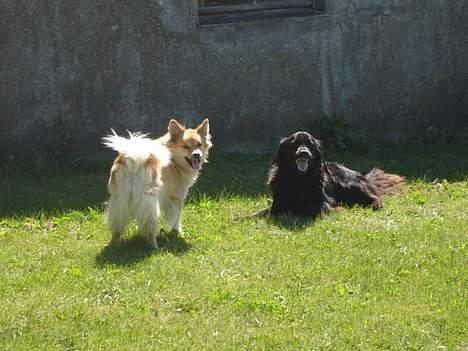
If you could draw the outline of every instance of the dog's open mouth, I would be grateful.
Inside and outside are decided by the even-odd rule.
[[[192,168],[193,169],[197,171],[200,169],[201,161],[201,160],[200,156],[195,154],[194,156],[193,154],[191,158],[187,157],[185,157],[185,159],[187,162]]]
[[[308,169],[309,165],[309,159],[301,157],[296,159],[296,164],[297,168],[300,173],[306,173]]]

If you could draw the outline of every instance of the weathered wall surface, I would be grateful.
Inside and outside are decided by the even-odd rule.
[[[202,28],[197,25],[196,0],[89,0],[75,1],[49,0],[27,1],[4,0],[0,5],[0,157],[25,150],[30,153],[71,148],[87,152],[99,149],[99,137],[111,128],[150,131],[156,134],[164,133],[169,116],[176,116],[189,125],[199,121],[203,115],[210,116],[216,144],[220,146],[249,143],[267,144],[292,130],[306,127],[315,119],[335,113],[344,116],[363,131],[388,137],[411,136],[423,132],[429,127],[460,129],[468,126],[468,2],[464,0],[336,0],[327,2],[326,16],[268,21]]]

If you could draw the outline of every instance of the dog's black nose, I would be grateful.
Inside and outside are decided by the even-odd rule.
[[[192,158],[194,159],[198,159],[197,160],[201,159],[201,154],[197,152],[195,152],[192,154]]]

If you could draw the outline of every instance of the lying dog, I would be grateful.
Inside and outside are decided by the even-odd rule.
[[[387,173],[377,168],[372,169],[369,173],[364,175],[356,171],[347,168],[337,163],[324,161],[322,148],[319,141],[307,132],[299,131],[282,140],[275,156],[269,173],[268,182],[273,194],[273,201],[269,212],[274,216],[288,214],[314,218],[331,210],[339,205],[351,206],[355,205],[368,206],[376,209],[382,207],[382,195],[396,192],[406,180],[401,176]]]
[[[181,214],[185,199],[189,189],[195,182],[203,165],[207,160],[209,150],[212,145],[208,118],[194,129],[187,129],[173,118],[169,123],[167,134],[155,141],[143,134],[135,133],[129,133],[129,138],[120,137],[115,132],[103,138],[103,144],[119,153],[112,166],[108,184],[108,189],[110,196],[107,219],[108,226],[112,234],[111,244],[119,241],[125,230],[130,219],[136,219],[141,235],[147,239],[151,247],[157,248],[157,237],[160,231],[160,208],[165,216],[165,220],[172,230],[178,233],[182,231],[181,222]]]

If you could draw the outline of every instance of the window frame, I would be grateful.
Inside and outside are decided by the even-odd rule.
[[[279,18],[294,17],[304,17],[324,14],[325,8],[325,0],[251,0],[250,4],[205,5],[201,4],[203,0],[197,0],[198,8],[198,21],[201,26],[228,24],[240,22]]]

